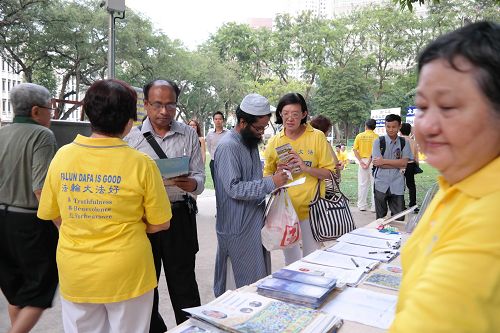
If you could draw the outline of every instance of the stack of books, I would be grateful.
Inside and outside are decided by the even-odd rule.
[[[182,324],[172,331],[178,333],[192,332],[214,332],[253,333],[257,332],[274,333],[323,333],[335,331],[342,325],[343,321],[337,316],[317,310],[268,298],[254,293],[234,291],[228,291],[210,303],[198,307],[185,309],[194,319]],[[218,329],[210,329],[214,326]]]
[[[327,297],[336,286],[336,279],[322,276],[299,272],[294,270],[282,269],[274,273],[271,277],[264,280],[257,286],[257,292],[262,295],[284,301],[313,308],[318,308],[324,302]]]

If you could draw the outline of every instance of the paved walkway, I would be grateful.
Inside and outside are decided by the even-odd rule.
[[[212,292],[215,258],[217,245],[215,229],[215,194],[214,190],[206,190],[198,198],[199,211],[197,221],[200,250],[197,255],[196,270],[202,305],[214,299],[213,290]],[[35,328],[32,332],[37,333],[56,333],[63,332],[61,316],[61,307],[58,294],[54,301],[54,307],[44,312],[43,316]],[[170,305],[170,301],[164,276],[162,272],[159,285],[160,299],[160,311],[168,327],[171,328],[175,326],[175,319]],[[357,226],[363,226],[375,220],[375,214],[370,212],[361,212],[356,208],[351,208]],[[0,295],[0,332],[6,332],[10,326],[7,310],[7,304],[3,295]],[[277,270],[284,266],[284,259],[281,251],[272,251],[272,271]]]

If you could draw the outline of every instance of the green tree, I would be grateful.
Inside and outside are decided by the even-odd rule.
[[[238,74],[242,80],[257,81],[266,76],[268,70],[266,63],[267,59],[266,54],[266,49],[271,41],[270,38],[270,31],[262,28],[255,30],[244,24],[228,23],[219,28],[216,33],[211,36],[208,42],[209,47],[212,47],[218,54],[221,60],[225,62],[236,62],[241,70]]]
[[[330,118],[334,123],[338,123],[343,130],[345,138],[349,137],[352,130],[352,126],[363,122],[369,115],[369,111],[371,108],[370,83],[366,80],[363,69],[356,63],[352,63],[344,67],[329,68],[321,71],[318,88],[313,100],[315,114],[321,114]]]
[[[51,39],[46,30],[46,25],[51,19],[50,12],[57,1],[41,0],[28,0],[24,1],[10,0],[2,0],[0,3],[0,52],[2,57],[13,63],[17,63],[19,67],[18,73],[23,73],[25,81],[32,82],[34,71],[51,68],[51,64],[48,60],[47,55]]]
[[[407,23],[411,14],[399,12],[390,6],[365,9],[356,15],[361,18],[357,23],[362,31],[364,31],[364,51],[370,72],[369,74],[377,80],[373,92],[375,102],[379,98],[383,91],[385,82],[393,77],[398,71],[405,70],[407,65],[408,50],[409,40],[411,36],[408,32],[409,31]]]
[[[303,71],[302,76],[308,86],[304,98],[309,99],[312,87],[316,80],[320,70],[326,66],[326,46],[329,40],[330,27],[327,21],[315,16],[310,12],[305,12],[297,17],[294,29],[296,38],[295,43],[291,45],[295,51],[294,56],[299,62]]]

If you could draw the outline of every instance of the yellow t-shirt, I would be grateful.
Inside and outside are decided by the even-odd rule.
[[[497,158],[469,177],[451,186],[442,177],[439,183],[440,189],[426,211],[414,232],[402,250],[403,277],[399,294],[396,317],[390,330],[391,333],[436,332],[473,332],[477,333],[500,332],[500,157]]]
[[[371,130],[366,130],[363,132],[358,134],[355,138],[355,140],[353,146],[353,150],[359,151],[358,152],[361,158],[370,158],[372,154],[373,143],[378,137],[378,135]]]
[[[145,232],[146,226],[142,219],[144,214],[150,224],[161,224],[167,222],[172,216],[170,206],[159,171],[152,159],[146,155],[129,147],[123,140],[116,138],[89,138],[78,135],[74,142],[61,148],[52,160],[42,192],[38,215],[42,219],[50,220],[61,216],[62,222],[60,229],[57,256],[61,294],[66,300],[77,303],[103,303],[118,302],[139,296],[153,289],[157,284],[155,270],[150,243]]]
[[[339,160],[341,160],[344,165],[344,167],[348,167],[347,166],[349,163],[347,155],[347,151],[341,151],[339,154]]]
[[[291,145],[293,150],[296,151],[303,160],[305,164],[314,168],[324,168],[335,172],[335,166],[329,145],[324,133],[307,124],[305,132],[296,140],[292,140],[285,135],[283,130],[271,138],[268,143],[264,152],[265,163],[264,170],[264,176],[272,175],[276,171],[278,159],[276,148],[287,143]],[[309,218],[309,204],[315,194],[318,179],[306,173],[302,172],[303,173],[293,174],[293,180],[295,180],[306,176],[306,180],[304,184],[291,187],[288,190],[292,203],[300,220],[304,220]],[[324,193],[324,185],[322,182],[322,193]]]

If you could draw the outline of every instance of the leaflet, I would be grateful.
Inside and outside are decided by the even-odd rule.
[[[370,271],[378,265],[380,261],[364,258],[354,257],[352,256],[336,253],[321,250],[317,250],[303,258],[302,257],[302,261],[323,265],[337,267],[346,269],[355,270],[360,269],[366,272]]]
[[[189,164],[190,156],[184,156],[180,157],[163,159],[154,159],[159,169],[162,176],[167,179],[184,175],[187,175],[189,172]]]
[[[394,319],[397,300],[397,296],[372,291],[360,288],[347,288],[323,306],[322,310],[331,314],[335,314],[345,320],[353,321],[383,329],[388,329]]]
[[[401,267],[393,265],[388,264],[384,264],[377,269],[372,272],[362,284],[368,285],[372,285],[378,287],[394,290],[399,290],[401,282],[402,276],[402,271]]]
[[[332,252],[352,256],[359,257],[355,259],[365,258],[379,261],[383,262],[388,262],[394,258],[400,253],[396,250],[382,250],[379,248],[365,246],[347,243],[339,242],[334,245],[326,250],[328,252]]]
[[[389,250],[396,249],[400,247],[400,240],[391,240],[376,238],[369,237],[348,233],[338,238],[337,241],[366,246],[377,248],[385,250]]]
[[[286,332],[297,333],[311,331],[306,329],[311,325],[316,327],[319,323],[323,323],[316,332],[327,332],[333,327],[342,322],[339,318],[332,314],[327,314],[323,312],[300,306],[275,300],[253,293],[233,291],[228,291],[208,304],[192,308],[183,309],[198,319],[205,321],[221,329],[233,332],[251,333],[252,332],[264,332],[273,333]]]
[[[364,228],[360,228],[352,230],[349,234],[359,235],[361,236],[370,237],[388,240],[393,241],[401,241],[401,234],[395,234],[380,232],[378,229],[365,227]]]
[[[357,268],[359,269],[345,269],[329,266],[317,264],[306,262],[302,260],[299,260],[295,262],[285,267],[285,268],[289,270],[293,270],[309,274],[314,275],[324,276],[329,278],[333,278],[337,280],[337,287],[342,287],[347,284],[348,285],[355,285],[359,282],[365,271],[365,269]]]

